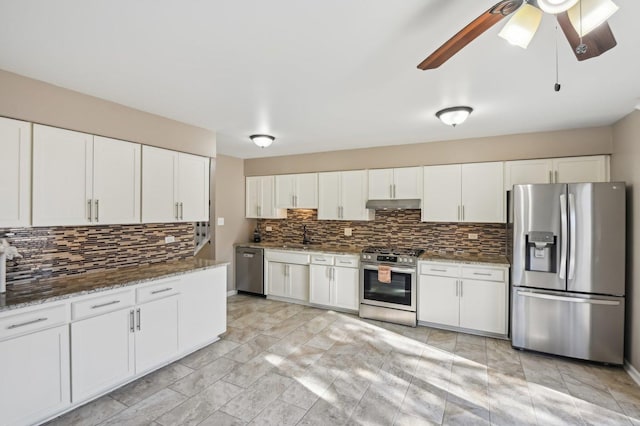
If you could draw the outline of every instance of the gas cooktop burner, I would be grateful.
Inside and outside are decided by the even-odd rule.
[[[421,249],[408,248],[388,247],[371,246],[363,249],[363,253],[369,253],[390,255],[397,256],[404,256],[419,257],[425,251]]]

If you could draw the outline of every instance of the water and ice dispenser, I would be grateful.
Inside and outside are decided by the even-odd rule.
[[[526,235],[526,254],[525,269],[529,271],[533,271],[557,273],[557,255],[558,250],[557,237],[551,232],[543,232],[533,231]]]

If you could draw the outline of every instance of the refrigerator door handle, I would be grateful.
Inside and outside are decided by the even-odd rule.
[[[576,239],[576,219],[575,202],[575,198],[574,194],[569,194],[569,210],[570,218],[569,216],[570,230],[569,258],[568,279],[573,279],[575,274],[575,261]]]
[[[565,275],[567,258],[567,215],[566,196],[562,193],[560,196],[561,224],[561,254],[559,276],[560,279],[565,279]]]
[[[561,296],[551,294],[533,293],[534,292],[517,291],[518,296],[529,297],[543,299],[554,300],[577,303],[585,303],[599,305],[608,305],[615,306],[620,305],[620,301],[598,299],[580,298]]]

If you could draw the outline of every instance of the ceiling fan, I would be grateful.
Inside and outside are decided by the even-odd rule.
[[[436,69],[476,38],[507,16],[514,14],[499,34],[512,44],[525,48],[535,34],[542,18],[543,13],[554,14],[578,60],[583,61],[600,55],[616,46],[617,42],[606,20],[619,8],[610,0],[502,0],[490,8],[447,41],[417,66],[420,70]]]

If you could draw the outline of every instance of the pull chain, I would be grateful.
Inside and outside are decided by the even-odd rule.
[[[579,4],[580,20],[579,40],[579,44],[576,48],[576,52],[578,55],[585,54],[587,51],[587,46],[584,42],[583,44],[582,25],[583,18],[582,13],[582,1],[580,0]]]
[[[558,45],[558,25],[556,21],[555,30],[555,50],[556,80],[554,87],[555,92],[559,92],[561,88],[561,84],[559,82],[559,66]]]

